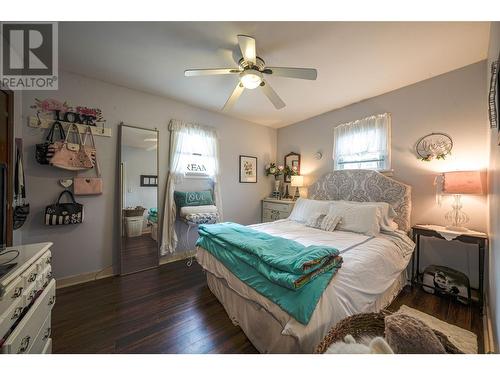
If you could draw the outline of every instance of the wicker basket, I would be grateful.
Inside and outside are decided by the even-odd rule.
[[[131,208],[127,208],[123,210],[124,214],[124,217],[134,217],[143,216],[144,212],[146,209],[146,208],[139,206],[136,207],[132,209]]]
[[[384,337],[385,325],[385,317],[392,314],[390,311],[384,310],[377,313],[367,313],[354,315],[346,318],[337,323],[328,333],[315,350],[315,354],[322,354],[334,343],[343,340],[346,335],[351,335],[357,340],[363,337],[375,337],[379,336]],[[443,333],[433,330],[436,335],[443,345],[447,354],[461,354],[462,352],[453,344],[449,340]]]

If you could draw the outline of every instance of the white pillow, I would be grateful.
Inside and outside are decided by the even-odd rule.
[[[302,223],[306,223],[313,215],[318,214],[327,214],[329,210],[330,201],[315,200],[303,198],[298,198],[290,215],[288,219]]]
[[[371,206],[377,207],[379,212],[380,224],[380,229],[387,231],[393,231],[399,228],[393,219],[397,216],[397,214],[392,206],[386,202],[367,202],[345,201],[334,201],[331,203],[340,202],[354,205]]]
[[[341,220],[341,217],[337,216],[333,216],[326,214],[319,213],[314,215],[306,222],[306,226],[322,230],[327,231],[333,232]]]
[[[334,216],[340,216],[341,220],[336,229],[359,233],[371,236],[376,236],[380,231],[380,220],[379,209],[373,205],[357,205],[339,201],[331,202],[328,214]]]
[[[180,208],[180,217],[184,218],[188,215],[195,214],[216,213],[219,211],[215,205],[203,205],[201,206],[185,206]]]

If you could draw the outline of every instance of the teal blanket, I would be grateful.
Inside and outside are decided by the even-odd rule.
[[[300,322],[307,324],[324,290],[337,270],[342,265],[342,260],[337,249],[323,246],[310,246],[306,247],[294,241],[274,236],[234,223],[222,223],[211,225],[200,225],[197,245],[203,247],[220,261],[237,277],[251,287],[274,302]]]

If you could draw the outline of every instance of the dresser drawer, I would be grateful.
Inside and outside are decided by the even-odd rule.
[[[292,205],[287,203],[281,203],[267,202],[263,202],[263,209],[266,210],[271,210],[283,212],[290,213],[292,209]]]
[[[17,326],[4,343],[2,350],[5,353],[28,353],[33,345],[40,329],[50,314],[55,302],[55,280],[51,280],[49,284]]]
[[[10,305],[8,309],[1,314],[0,315],[0,338],[4,337],[4,336],[11,328],[16,322],[22,314],[24,307],[24,303],[22,298],[16,298],[14,302]]]
[[[15,303],[22,298],[24,287],[24,278],[18,278],[15,282],[11,283],[6,290],[4,295],[0,299],[0,316],[9,309],[11,305]]]
[[[29,354],[39,354],[43,353],[45,347],[51,335],[51,316],[50,312],[45,321],[41,327],[29,351]]]
[[[279,220],[284,219],[285,219],[291,214],[288,212],[286,212],[274,210],[265,209],[263,212],[263,221],[266,222]]]
[[[50,250],[49,250],[45,253],[44,253],[36,263],[38,266],[39,272],[52,264],[52,254]]]
[[[25,289],[29,289],[32,285],[36,284],[36,282],[39,271],[38,269],[39,267],[38,260],[37,262],[30,266],[27,270],[22,273],[21,278],[24,279],[25,283]]]
[[[49,338],[46,343],[43,349],[41,354],[51,354],[52,352],[52,340],[53,339]]]

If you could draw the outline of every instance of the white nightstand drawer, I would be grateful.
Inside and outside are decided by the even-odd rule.
[[[293,205],[286,203],[280,203],[268,202],[264,201],[263,206],[264,210],[273,210],[277,211],[290,213],[292,209]]]
[[[272,210],[265,209],[263,212],[263,221],[265,222],[278,220],[285,219],[289,216],[289,213],[287,212]]]
[[[39,331],[46,319],[50,314],[55,302],[55,280],[52,280],[30,309],[7,339],[2,348],[3,352],[14,354],[28,353],[33,345]]]

